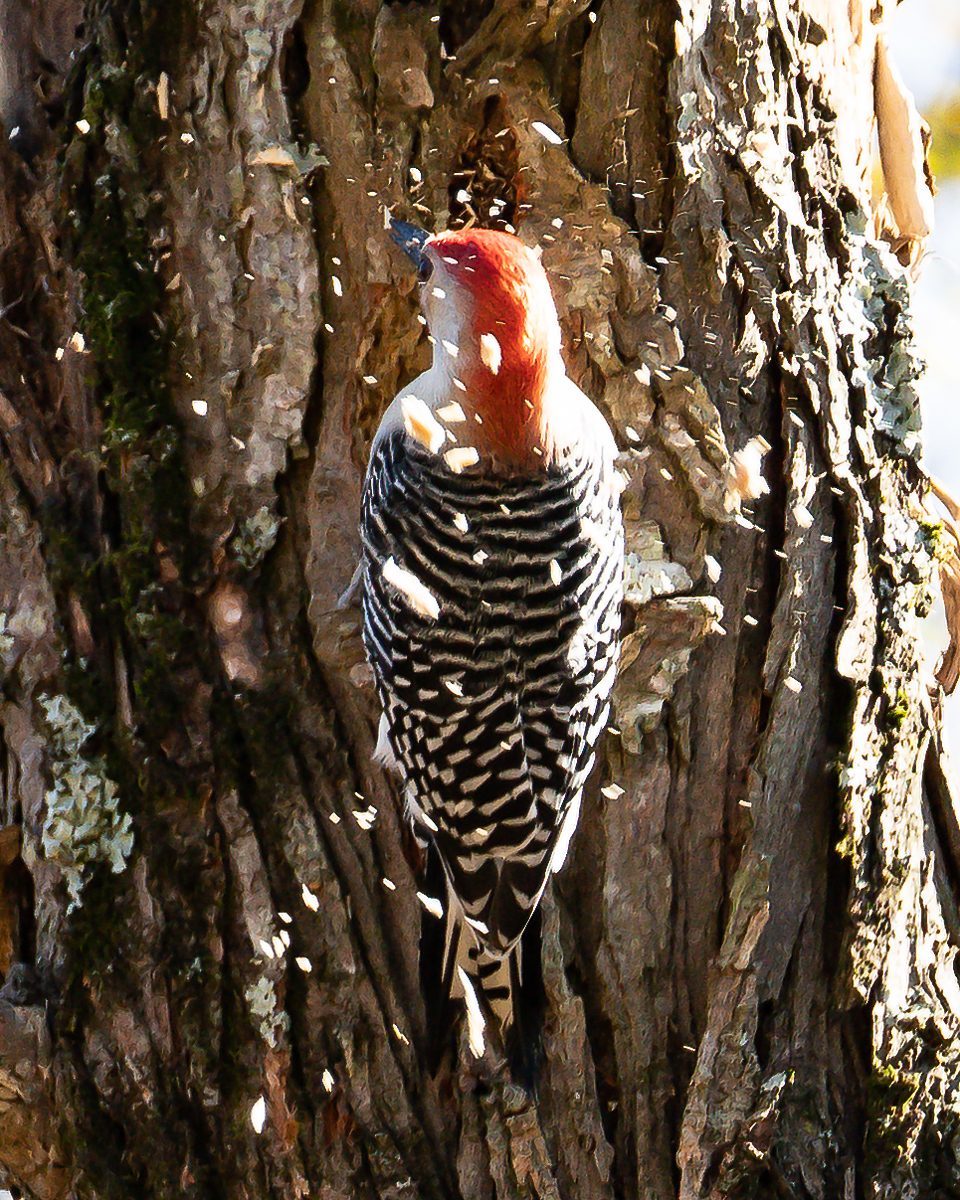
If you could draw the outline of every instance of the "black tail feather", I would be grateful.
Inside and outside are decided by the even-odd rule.
[[[430,1073],[436,1076],[444,1059],[454,1048],[454,1031],[461,1006],[451,999],[452,978],[444,978],[445,954],[445,916],[437,916],[421,906],[421,929],[419,947],[419,970],[421,991],[425,1009],[425,1058]],[[426,851],[426,868],[423,884],[424,894],[438,900],[445,908],[447,903],[445,874],[437,851],[431,843]]]
[[[460,1024],[465,1013],[460,987],[455,979],[456,955],[450,953],[446,928],[448,899],[444,871],[437,851],[430,845],[423,885],[424,894],[439,900],[444,905],[444,916],[438,917],[424,907],[421,912],[420,957],[419,962],[420,982],[425,1008],[425,1061],[432,1075],[436,1075],[444,1061],[454,1061]],[[512,1017],[500,1031],[513,1078],[529,1093],[533,1093],[543,1056],[543,1025],[547,1004],[541,957],[541,914],[538,906],[508,960]],[[488,1036],[500,1027],[494,1013],[495,1004],[502,1012],[503,1000],[496,999],[501,993],[506,996],[504,973],[500,971],[501,987],[491,978],[491,995],[485,995],[482,983],[491,973],[489,964],[475,975],[476,991],[486,1016]]]
[[[519,967],[519,979],[515,980],[513,991],[514,1021],[507,1033],[505,1048],[514,1080],[532,1096],[543,1058],[543,1028],[547,1002],[543,977],[541,935],[542,921],[539,905],[535,910],[521,937],[515,962]]]

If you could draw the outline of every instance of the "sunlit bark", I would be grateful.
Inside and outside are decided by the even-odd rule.
[[[246,4],[93,0],[85,16],[61,3],[39,59],[1,39],[0,112],[29,122],[31,144],[0,148],[0,788],[0,1182],[36,1197],[644,1197],[926,1197],[957,1192],[960,842],[914,620],[929,600],[936,530],[924,523],[906,267],[916,256],[926,185],[910,130],[886,126],[888,207],[880,230],[869,199],[876,40],[883,10],[802,0],[660,2],[388,4],[285,0]],[[417,983],[417,849],[404,827],[394,787],[372,762],[377,712],[354,609],[337,605],[356,565],[359,488],[370,439],[387,401],[428,357],[410,277],[383,231],[383,205],[435,229],[473,219],[512,224],[541,247],[562,320],[568,369],[609,416],[624,450],[630,586],[614,721],[568,865],[544,903],[545,1059],[535,1098],[511,1085],[494,1050],[428,1076],[420,1056],[429,1022]],[[43,67],[46,108],[21,77]]]

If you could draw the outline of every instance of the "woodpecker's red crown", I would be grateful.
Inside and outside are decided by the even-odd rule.
[[[465,388],[465,398],[482,423],[476,437],[477,446],[514,467],[529,467],[550,452],[548,379],[559,360],[560,332],[548,280],[537,255],[515,236],[501,231],[472,228],[441,233],[427,240],[423,252],[438,268],[424,288],[425,309],[436,312],[433,296],[460,307],[462,316],[455,372]],[[448,295],[451,283],[456,294]]]

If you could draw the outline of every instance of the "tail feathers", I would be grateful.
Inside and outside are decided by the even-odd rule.
[[[470,1052],[480,1058],[490,1036],[501,1041],[516,1080],[531,1091],[540,1055],[540,1036],[545,1003],[540,955],[540,919],[537,911],[519,940],[504,953],[493,953],[483,945],[479,931],[472,927],[455,896],[447,888],[442,925],[442,952],[438,954],[441,922],[425,911],[421,947],[421,979],[428,1011],[431,1068],[436,1072],[451,1041],[451,1034],[461,1015],[465,1016]]]
[[[480,1057],[484,1049],[484,1028],[488,1014],[504,1036],[514,1021],[513,994],[518,981],[519,949],[516,945],[502,955],[493,955],[481,945],[476,933],[448,895],[446,918],[443,984],[453,999],[462,1000],[466,1007],[470,1046],[475,1057]]]

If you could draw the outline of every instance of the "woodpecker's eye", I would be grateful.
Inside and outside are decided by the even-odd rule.
[[[433,270],[433,264],[428,258],[423,257],[420,262],[418,268],[418,278],[419,282],[423,283],[429,280]]]

